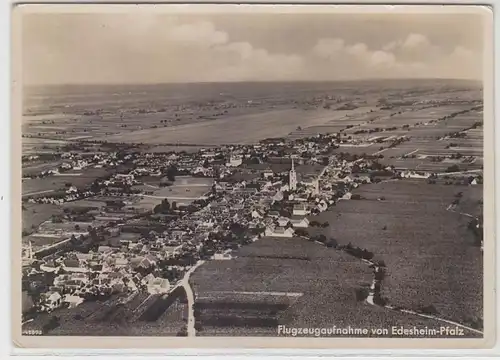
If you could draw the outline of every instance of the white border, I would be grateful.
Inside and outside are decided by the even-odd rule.
[[[74,350],[59,349],[55,350],[29,349],[14,349],[10,335],[10,302],[11,297],[6,292],[1,299],[2,310],[6,312],[2,324],[6,332],[2,331],[2,339],[8,343],[2,346],[2,354],[30,355],[32,359],[35,354],[72,355],[80,359],[82,355],[95,355],[100,354],[99,359],[114,355],[130,355],[127,357],[153,359],[155,355],[169,355],[175,358],[188,358],[205,354],[208,358],[219,359],[224,354],[229,355],[235,359],[243,359],[250,355],[260,358],[269,357],[276,359],[287,359],[293,356],[299,356],[306,359],[318,358],[318,356],[351,356],[355,355],[363,357],[378,356],[390,357],[405,355],[414,357],[431,358],[428,356],[464,356],[468,358],[483,357],[492,357],[500,355],[500,336],[497,330],[497,343],[493,349],[453,350],[408,350],[404,349],[384,350],[316,350],[254,349],[250,350],[238,349],[214,349],[210,350],[192,349],[186,350],[174,349],[162,351],[141,349],[140,351],[126,350]],[[0,165],[2,169],[10,169],[10,147],[11,143],[10,134],[10,92],[10,9],[11,5],[8,0],[0,2],[0,57],[2,65],[0,73],[2,88],[1,103],[3,111],[4,126],[2,126],[0,145]],[[0,221],[3,234],[10,234],[10,202],[10,175],[7,171],[0,179],[0,196],[4,196],[0,203]],[[5,236],[2,243],[5,249],[1,253],[4,279],[3,284],[10,285],[11,261],[9,257],[10,243],[10,236]],[[494,53],[496,58],[500,44],[500,25],[495,21],[495,42]],[[495,153],[500,154],[500,130],[495,133]],[[500,156],[496,156],[495,163],[495,179],[499,178]],[[488,5],[493,5],[493,1],[484,2],[473,0],[467,4]],[[494,71],[495,85],[500,84],[500,75]],[[494,95],[496,104],[500,103],[498,94],[495,90]],[[496,210],[496,223],[500,224],[500,216]],[[493,7],[495,20],[500,11]],[[500,200],[500,194],[495,195],[496,205]],[[497,315],[496,328],[500,329],[500,322]],[[447,1],[447,3],[465,3],[465,1]],[[500,284],[500,280],[497,276],[496,283],[496,289]],[[498,260],[500,252],[497,246],[496,253]],[[495,107],[495,120],[499,113]],[[8,293],[9,286],[4,286]],[[149,354],[145,356],[137,356],[141,354]],[[54,355],[47,358],[55,358]]]

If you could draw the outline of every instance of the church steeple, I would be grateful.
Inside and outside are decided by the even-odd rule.
[[[292,167],[289,173],[289,189],[292,190],[296,190],[297,186],[297,178],[294,166],[294,159],[292,156]]]

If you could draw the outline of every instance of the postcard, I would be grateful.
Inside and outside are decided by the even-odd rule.
[[[13,7],[13,68],[12,161],[15,231],[12,235],[13,262],[12,315],[13,342],[20,348],[456,348],[485,348],[493,346],[495,335],[494,263],[493,13],[485,6],[378,5],[148,4],[26,4]]]

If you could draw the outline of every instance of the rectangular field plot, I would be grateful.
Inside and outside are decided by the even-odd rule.
[[[410,180],[397,181],[363,186],[355,192],[363,196],[367,200],[340,201],[333,210],[319,215],[317,221],[329,221],[330,227],[326,234],[336,238],[340,244],[351,244],[373,251],[377,260],[383,260],[387,265],[387,276],[384,280],[382,291],[391,304],[417,309],[423,306],[433,305],[441,316],[459,321],[466,321],[475,316],[481,316],[482,292],[482,254],[479,248],[474,246],[474,237],[467,227],[470,217],[446,210],[459,191],[467,194],[468,186],[427,185],[424,181]],[[473,199],[478,197],[478,190],[474,190]],[[385,197],[384,201],[376,201],[380,197]]]

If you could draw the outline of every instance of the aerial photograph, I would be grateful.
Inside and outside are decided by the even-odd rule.
[[[483,338],[483,18],[477,14],[307,13],[288,11],[180,12],[25,13],[22,17],[22,210],[22,260],[22,292],[22,336],[274,337]]]

